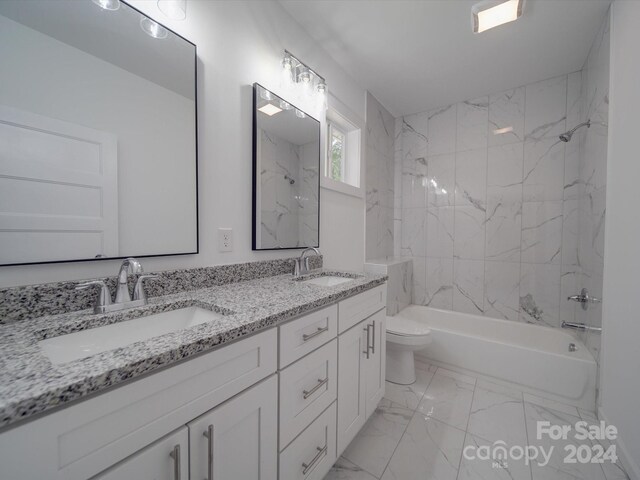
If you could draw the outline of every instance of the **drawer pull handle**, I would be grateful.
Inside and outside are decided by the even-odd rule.
[[[329,330],[329,326],[327,324],[327,326],[323,328],[319,327],[316,331],[310,334],[303,334],[303,341],[305,342]]]
[[[308,471],[312,469],[318,462],[327,451],[327,445],[326,443],[324,447],[317,447],[317,453],[313,459],[309,464],[303,463],[302,462],[303,471],[303,475],[306,475]]]
[[[362,330],[366,331],[366,350],[361,353],[367,354],[366,355],[366,359],[370,359],[370,333],[371,325],[367,323],[367,326]]]
[[[208,475],[206,480],[213,480],[213,458],[214,454],[213,449],[213,425],[209,425],[207,429],[202,435],[208,439],[208,460],[207,465],[208,463],[207,469]]]
[[[322,379],[318,379],[318,381],[317,385],[312,388],[311,390],[307,391],[308,390],[303,390],[303,397],[305,400],[312,395],[319,389],[323,386],[328,383],[329,378],[328,377],[323,380]]]
[[[172,451],[169,455],[173,459],[174,463],[174,480],[181,480],[181,463],[180,446],[179,444],[174,447]]]

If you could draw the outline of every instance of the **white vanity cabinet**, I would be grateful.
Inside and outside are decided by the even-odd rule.
[[[190,451],[189,449],[191,478],[200,480],[229,479],[257,480],[277,478],[277,377],[273,376],[244,392],[188,424]]]
[[[346,332],[339,336],[338,403],[338,454],[342,453],[374,411],[384,394],[385,360],[385,344],[384,339],[386,314],[384,309],[357,324]]]
[[[153,479],[160,480],[321,480],[376,407],[384,393],[386,285],[382,285],[243,339],[0,433],[0,479],[107,480]]]

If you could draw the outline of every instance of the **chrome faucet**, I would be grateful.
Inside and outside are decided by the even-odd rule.
[[[118,275],[118,281],[116,289],[115,304],[122,303],[131,301],[128,285],[128,273],[137,274],[142,273],[143,269],[140,263],[135,258],[129,257],[123,261],[120,267]]]
[[[294,260],[294,269],[293,276],[296,277],[306,274],[310,271],[309,258],[306,254],[308,252],[314,252],[317,256],[321,255],[320,251],[314,247],[309,247],[304,249],[301,253],[300,257]]]
[[[137,274],[144,272],[141,264],[134,258],[131,257],[124,260],[120,267],[117,282],[115,299],[113,302],[109,288],[103,280],[95,280],[80,284],[76,286],[76,290],[83,290],[95,285],[100,287],[100,292],[94,304],[94,313],[98,314],[111,312],[139,306],[146,305],[148,302],[144,289],[144,280],[157,278],[157,275],[148,274],[139,276],[136,281],[134,288],[134,295],[132,300],[128,286],[128,273]]]

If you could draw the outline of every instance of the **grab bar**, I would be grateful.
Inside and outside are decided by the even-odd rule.
[[[568,328],[575,329],[583,331],[590,331],[601,332],[602,328],[601,327],[597,327],[589,326],[583,323],[568,322],[564,321],[563,321],[561,325],[562,328]]]

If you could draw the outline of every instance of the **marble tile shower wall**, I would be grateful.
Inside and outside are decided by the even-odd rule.
[[[580,138],[581,154],[578,203],[579,222],[578,259],[579,271],[577,291],[586,286],[592,296],[602,298],[603,273],[604,261],[604,230],[606,206],[606,176],[608,133],[609,56],[609,16],[603,23],[592,46],[583,71],[583,109],[581,121],[591,120],[591,128],[582,130]],[[590,304],[588,310],[584,311],[580,308],[576,308],[576,320],[599,328],[602,324],[602,313],[601,304]],[[580,333],[581,338],[599,363],[600,343],[600,334],[595,332]]]
[[[577,72],[399,119],[401,123],[401,154],[396,158],[401,174],[401,232],[400,255],[412,257],[414,278],[413,303],[506,319],[525,321],[559,327],[561,319],[574,320],[575,305],[561,299],[575,292],[578,263],[579,142],[562,143],[557,136],[579,122],[581,113],[582,73]]]
[[[366,244],[366,259],[374,259],[392,256],[394,252],[394,177],[395,131],[395,118],[368,92],[367,97],[366,120]]]
[[[313,161],[317,158],[317,144],[296,145],[276,135],[260,130],[261,140],[261,192],[262,204],[265,208],[261,209],[261,243],[263,248],[289,247],[293,245],[315,245],[318,241],[318,225],[317,221],[318,201],[318,186],[319,172]]]

